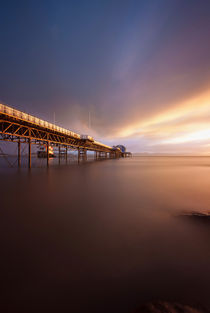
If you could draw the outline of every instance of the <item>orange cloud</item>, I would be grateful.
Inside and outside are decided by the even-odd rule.
[[[161,144],[165,143],[176,144],[174,143],[189,142],[198,140],[202,140],[210,138],[210,128],[209,124],[210,120],[210,90],[204,93],[186,101],[176,104],[172,109],[163,111],[159,114],[143,120],[139,121],[139,123],[132,124],[119,131],[116,137],[123,138],[134,136],[152,137],[157,139]]]

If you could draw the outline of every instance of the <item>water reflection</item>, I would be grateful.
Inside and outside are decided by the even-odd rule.
[[[154,300],[177,301],[191,304],[198,303],[209,306],[210,266],[209,232],[202,226],[174,216],[187,212],[197,211],[202,212],[210,209],[209,189],[210,185],[210,160],[206,158],[142,158],[137,158],[85,163],[81,166],[74,164],[66,166],[51,166],[49,170],[42,168],[33,168],[29,175],[27,170],[1,169],[1,238],[1,257],[3,264],[1,278],[4,288],[1,303],[9,312],[116,312],[132,312],[140,303]]]

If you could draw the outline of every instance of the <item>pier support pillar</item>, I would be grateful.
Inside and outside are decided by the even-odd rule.
[[[21,165],[21,145],[20,140],[19,138],[18,145],[18,166],[20,169]]]
[[[78,146],[78,163],[80,163],[80,148]]]
[[[49,142],[47,142],[47,167],[49,167]]]
[[[83,148],[84,149],[78,148],[78,164],[80,161],[82,157],[83,162],[84,161],[88,160],[87,159],[87,150]]]
[[[31,169],[31,138],[29,138],[28,141],[28,168]]]
[[[61,156],[61,152],[60,143],[59,145],[59,164],[60,166]]]
[[[84,156],[83,154],[84,161],[87,161],[87,151],[88,150],[84,149]]]
[[[66,164],[68,160],[68,146],[66,146],[66,154],[65,152]]]

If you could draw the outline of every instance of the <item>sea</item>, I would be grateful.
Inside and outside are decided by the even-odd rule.
[[[210,211],[210,157],[183,157],[155,156],[100,160],[92,160],[78,163],[76,157],[70,156],[67,163],[63,158],[59,166],[58,158],[51,159],[49,168],[46,167],[46,160],[32,160],[32,168],[27,170],[27,158],[22,160],[22,169],[17,168],[15,159],[10,157],[9,161],[0,156],[0,258],[1,262],[0,277],[2,291],[0,295],[0,312],[17,313],[68,312],[73,313],[132,313],[143,303],[158,301],[176,302],[194,306],[199,305],[210,308],[210,221],[206,217]]]

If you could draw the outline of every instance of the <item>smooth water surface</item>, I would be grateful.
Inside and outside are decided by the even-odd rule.
[[[1,167],[0,205],[1,209],[0,228],[1,264],[1,284],[3,288],[0,305],[4,312],[14,313],[49,312],[65,312],[122,313],[131,312],[143,302],[156,300],[177,301],[191,304],[199,303],[210,307],[210,225],[194,222],[178,216],[184,212],[198,211],[203,212],[210,211],[210,157],[135,157],[125,159],[100,161],[69,165],[53,165],[49,168],[33,168],[30,172],[26,168],[19,170],[14,168],[8,169]]]

